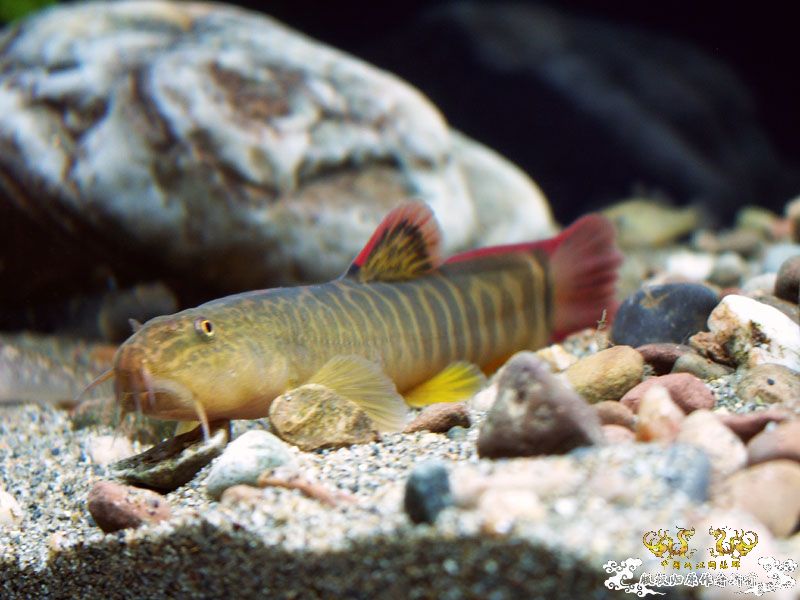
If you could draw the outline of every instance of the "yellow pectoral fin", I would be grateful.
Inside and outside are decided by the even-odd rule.
[[[466,362],[454,362],[430,379],[420,384],[405,394],[405,399],[407,404],[414,407],[421,407],[431,404],[447,402],[456,402],[466,400],[479,391],[485,383],[486,379],[483,373],[476,365]]]
[[[404,428],[408,410],[402,396],[398,393],[394,384],[385,374],[378,365],[364,358],[353,355],[333,357],[306,383],[313,383],[325,386],[358,405],[373,421],[381,431],[400,431]]]

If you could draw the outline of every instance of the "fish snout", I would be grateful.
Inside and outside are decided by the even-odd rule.
[[[152,379],[147,368],[143,350],[133,345],[122,345],[117,352],[114,366],[115,384],[115,395],[118,403],[124,411],[147,412],[155,406],[155,396],[152,384]]]

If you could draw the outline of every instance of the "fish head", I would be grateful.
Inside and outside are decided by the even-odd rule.
[[[275,345],[264,339],[254,340],[252,325],[244,317],[211,307],[202,307],[152,319],[143,325],[118,348],[114,361],[115,390],[117,402],[124,413],[137,411],[156,418],[180,420],[207,420],[258,418],[267,415],[270,402],[287,389],[288,362]]]

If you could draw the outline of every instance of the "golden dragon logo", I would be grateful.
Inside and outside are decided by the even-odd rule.
[[[753,531],[746,531],[742,529],[733,529],[733,534],[726,543],[727,531],[727,527],[713,529],[713,526],[709,528],[709,533],[716,541],[714,548],[709,548],[710,555],[713,557],[722,557],[728,555],[736,559],[744,556],[750,552],[758,543],[758,535]]]
[[[664,558],[687,557],[693,554],[694,550],[689,551],[688,540],[696,533],[694,528],[688,529],[676,526],[677,530],[677,543],[670,533],[669,529],[665,530],[649,531],[644,534],[642,539],[643,543],[653,555],[659,558]]]

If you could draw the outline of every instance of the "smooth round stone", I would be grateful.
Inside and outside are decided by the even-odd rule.
[[[603,425],[616,425],[631,429],[633,428],[635,421],[635,416],[629,408],[618,401],[602,401],[593,405],[593,407]]]
[[[760,433],[751,439],[747,446],[749,465],[780,459],[789,459],[800,463],[800,419],[789,420],[773,427],[766,428]]]
[[[5,527],[13,527],[21,523],[24,513],[21,507],[15,498],[0,487],[0,530]]]
[[[800,406],[800,373],[782,365],[774,364],[761,364],[746,371],[737,385],[737,394],[743,401],[764,404],[784,403],[788,406]]]
[[[634,443],[636,439],[635,435],[631,429],[624,426],[613,424],[605,424],[601,426],[605,437],[606,443],[611,445],[618,444]]]
[[[800,245],[800,196],[787,203],[785,210],[785,214],[789,222],[790,234],[792,240]]]
[[[444,509],[453,504],[453,500],[447,468],[441,462],[429,461],[416,466],[412,471],[406,483],[404,499],[404,509],[413,523],[434,523],[439,513]]]
[[[732,252],[726,252],[717,257],[712,271],[709,277],[711,282],[722,287],[730,287],[739,285],[746,270],[746,264],[739,254]]]
[[[683,344],[696,332],[706,330],[706,322],[709,315],[719,301],[717,294],[705,285],[686,283],[674,283],[642,288],[623,302],[616,315],[612,329],[612,339],[617,344],[624,344],[636,347],[651,343],[664,342]]]
[[[745,443],[764,430],[768,424],[782,422],[792,418],[792,415],[788,411],[777,409],[768,409],[749,413],[737,414],[719,414],[720,420],[742,439]]]
[[[740,288],[742,294],[747,295],[757,292],[768,293],[772,292],[774,290],[777,279],[777,273],[764,273],[747,279]]]
[[[407,425],[404,431],[406,433],[410,433],[418,431],[429,431],[435,433],[446,433],[454,427],[469,428],[471,424],[469,413],[465,403],[461,402],[455,403],[439,403],[427,406]]]
[[[171,513],[170,506],[165,497],[153,491],[106,481],[100,481],[90,490],[87,500],[88,509],[96,524],[106,533],[117,531],[122,529],[137,528],[145,524],[152,524],[168,519]]]
[[[670,443],[676,439],[686,415],[681,408],[677,406],[670,396],[669,391],[663,386],[656,385],[649,388],[645,393],[641,401],[638,411],[635,432],[637,441]]]
[[[800,251],[799,254],[788,259],[783,263],[778,271],[774,291],[775,296],[782,299],[796,304],[800,295]]]
[[[800,464],[790,460],[774,460],[746,468],[730,477],[717,496],[724,496],[723,500],[750,512],[769,528],[776,537],[786,537],[794,532],[800,520]]]
[[[719,364],[699,355],[695,353],[687,353],[677,359],[672,368],[672,373],[689,373],[703,380],[710,380],[725,376],[733,372],[732,368]]]
[[[269,432],[258,430],[252,430],[244,433],[228,445],[224,452],[214,463],[210,470],[206,484],[209,496],[215,499],[219,499],[224,491],[228,488],[238,484],[255,485],[263,472],[292,463],[294,459],[287,444]]]
[[[617,401],[629,390],[642,380],[644,372],[644,361],[641,354],[629,346],[619,345],[607,349],[581,359],[564,372],[565,377],[572,387],[588,402],[592,404],[604,401]]]
[[[709,409],[714,407],[715,399],[708,387],[697,377],[688,373],[675,373],[662,376],[652,377],[644,381],[625,394],[620,402],[630,408],[634,413],[638,412],[640,403],[649,389],[655,386],[663,386],[668,390],[671,398],[683,411],[687,413],[700,409]]]
[[[676,441],[681,443],[693,445],[701,449],[708,455],[711,466],[712,480],[721,481],[726,477],[744,467],[747,462],[748,452],[740,438],[721,422],[714,414],[707,410],[697,410],[688,415],[683,422]]]

